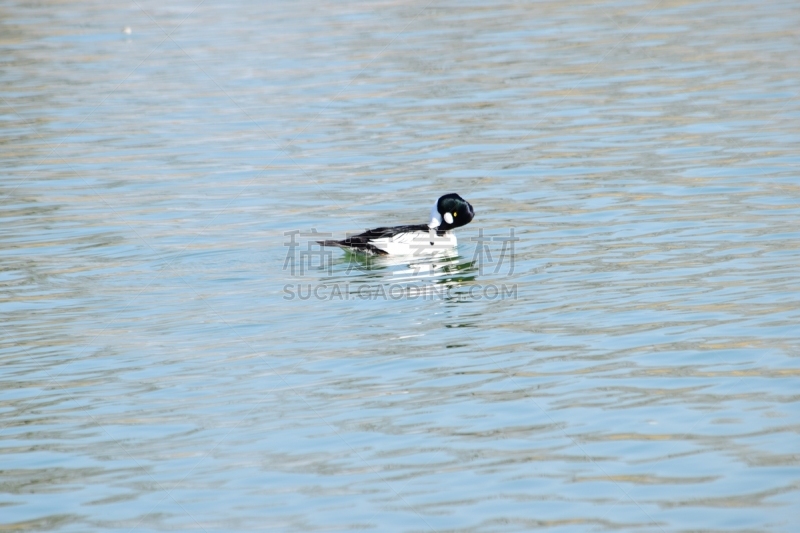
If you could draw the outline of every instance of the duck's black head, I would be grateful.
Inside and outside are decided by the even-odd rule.
[[[431,220],[428,227],[436,228],[440,231],[445,231],[464,226],[473,220],[474,215],[474,211],[471,204],[455,193],[451,193],[441,196],[431,210]]]

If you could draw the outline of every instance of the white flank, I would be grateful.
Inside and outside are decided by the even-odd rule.
[[[414,231],[399,234],[391,238],[382,238],[369,241],[371,244],[391,255],[398,255],[413,256],[428,255],[442,253],[453,248],[457,245],[457,240],[455,235],[451,232],[445,232],[443,236],[438,236],[434,231],[433,236],[433,241],[430,233],[426,231]]]

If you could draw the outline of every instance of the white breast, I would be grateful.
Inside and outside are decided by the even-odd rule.
[[[455,235],[451,232],[446,232],[440,237],[434,232],[432,240],[430,232],[424,231],[415,231],[413,232],[402,233],[390,238],[383,238],[369,241],[375,246],[391,255],[405,255],[414,256],[435,254],[444,252],[453,248],[457,245],[457,240]]]

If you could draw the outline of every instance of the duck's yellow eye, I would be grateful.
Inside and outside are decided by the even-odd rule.
[[[453,212],[453,217],[456,217],[457,216],[457,212]]]

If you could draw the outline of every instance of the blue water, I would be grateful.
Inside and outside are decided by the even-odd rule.
[[[135,2],[129,4],[8,2],[0,6],[0,380],[0,529],[15,531],[352,531],[797,531],[800,502],[800,229],[800,71],[797,60],[800,8],[793,2],[479,3]],[[318,234],[339,237],[374,226],[424,222],[435,198],[456,191],[475,206],[476,220],[458,231],[458,252],[435,260],[368,260],[314,246]]]

